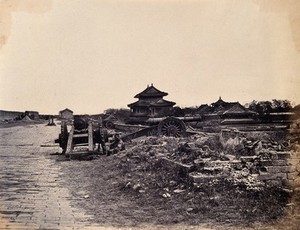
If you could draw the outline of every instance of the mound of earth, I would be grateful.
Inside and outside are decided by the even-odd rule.
[[[218,144],[210,144],[210,139],[215,141],[215,135],[203,139],[158,137],[149,137],[137,139],[126,146],[126,150],[110,156],[101,156],[93,161],[62,161],[57,163],[62,165],[67,180],[66,184],[78,199],[76,204],[84,207],[91,214],[95,214],[95,219],[101,224],[109,226],[172,226],[176,225],[193,226],[233,226],[237,227],[269,225],[275,224],[286,214],[289,197],[289,192],[276,187],[254,186],[252,190],[242,184],[252,179],[241,180],[237,184],[233,173],[226,178],[214,179],[204,183],[193,183],[186,174],[182,174],[176,167],[166,166],[164,159],[169,159],[190,164],[201,158],[206,157],[223,160],[224,155],[216,154],[221,148]],[[202,156],[204,152],[209,155]]]

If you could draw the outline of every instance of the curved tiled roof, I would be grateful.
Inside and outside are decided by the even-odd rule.
[[[172,106],[176,104],[177,103],[169,101],[162,99],[159,100],[155,102],[151,102],[151,106],[155,106],[153,107],[158,106],[156,107],[165,106]]]
[[[165,92],[163,92],[161,91],[156,88],[152,85],[150,86],[149,86],[143,91],[136,95],[135,98],[146,97],[161,97],[166,96],[169,94]]]
[[[160,99],[156,101],[146,101],[140,100],[130,104],[128,104],[128,107],[138,106],[141,107],[159,107],[172,106],[176,104],[177,103],[169,101],[162,99]]]

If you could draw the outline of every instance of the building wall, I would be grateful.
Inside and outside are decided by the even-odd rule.
[[[0,111],[0,120],[6,120],[6,119],[8,120],[15,119],[23,114],[22,112],[7,111],[1,110]]]
[[[73,117],[73,113],[69,111],[64,111],[60,113],[61,118],[68,119],[72,119]]]

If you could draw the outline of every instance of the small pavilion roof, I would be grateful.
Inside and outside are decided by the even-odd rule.
[[[152,83],[151,86],[147,86],[147,88],[138,94],[134,96],[136,97],[134,98],[147,97],[160,97],[167,96],[168,94],[168,93],[161,91],[154,87]]]

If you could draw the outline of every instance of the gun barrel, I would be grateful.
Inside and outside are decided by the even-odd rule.
[[[191,117],[175,117],[178,119],[184,122],[190,122],[201,121],[202,119],[202,117],[200,116],[193,116],[195,117],[189,116]],[[157,124],[166,119],[168,117],[162,117],[160,118],[149,118],[147,121],[148,124]]]

